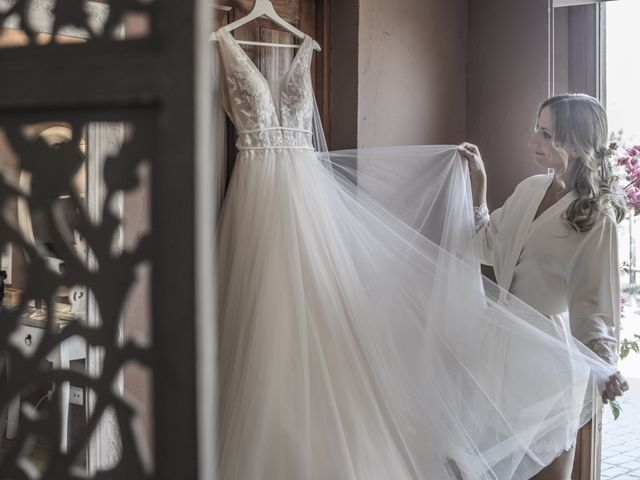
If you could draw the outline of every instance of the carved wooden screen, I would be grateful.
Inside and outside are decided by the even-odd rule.
[[[209,144],[211,104],[209,35],[212,21],[212,3],[199,0],[0,0],[0,245],[4,267],[9,268],[0,317],[0,479],[45,478],[59,480],[67,478],[214,478],[214,407],[213,208],[215,193]]]

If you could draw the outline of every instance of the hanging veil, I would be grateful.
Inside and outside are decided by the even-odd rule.
[[[367,318],[360,327],[376,337],[370,344],[386,344],[385,350],[372,358],[387,375],[403,379],[395,385],[407,387],[386,393],[393,412],[412,412],[408,417],[397,416],[398,430],[411,439],[406,445],[420,445],[421,425],[430,430],[428,437],[451,443],[436,450],[447,451],[451,478],[528,479],[576,441],[577,430],[592,418],[603,383],[616,370],[559,326],[481,274],[479,262],[471,255],[474,219],[467,162],[457,153],[457,146],[443,145],[384,147],[327,152],[317,106],[314,118],[314,133],[323,163],[329,168],[345,193],[393,237],[401,238],[407,243],[387,258],[376,257],[378,271],[385,271],[386,277],[370,290],[386,292],[375,298],[375,310],[388,320],[399,317],[398,299],[421,299],[422,322],[405,331],[393,320],[372,326]],[[435,459],[418,447],[411,454],[421,479],[426,472],[436,472],[427,464]],[[355,241],[353,254],[367,247]],[[433,417],[446,410],[446,419]],[[427,388],[438,384],[438,392]],[[415,298],[409,291],[419,289]]]
[[[529,479],[575,442],[577,431],[591,417],[601,385],[614,370],[557,325],[481,275],[477,261],[469,254],[474,226],[468,171],[454,146],[391,147],[328,152],[316,108],[313,123],[313,148],[306,144],[309,79],[303,68],[310,66],[310,51],[301,54],[286,93],[302,105],[291,112],[289,128],[269,126],[274,120],[256,107],[273,109],[262,80],[229,34],[221,32],[221,50],[229,84],[227,111],[235,107],[238,121],[259,123],[244,127],[243,148],[234,172],[218,230],[220,302],[220,475],[226,479],[257,478],[289,480],[350,479],[492,480]],[[289,138],[290,145],[279,147],[259,143],[273,139]]]

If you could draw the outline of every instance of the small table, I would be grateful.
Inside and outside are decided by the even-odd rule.
[[[47,326],[45,312],[31,308],[21,319],[20,324],[10,337],[10,342],[22,351],[24,355],[31,356],[39,344]],[[86,341],[82,338],[75,336],[65,340],[47,356],[47,360],[52,361],[54,369],[69,369],[71,360],[86,359]],[[60,448],[62,452],[66,452],[68,444],[68,422],[70,398],[70,385],[68,381],[61,385],[61,431]],[[20,411],[20,394],[9,405],[6,438],[14,439],[17,433]],[[59,332],[72,321],[76,321],[70,312],[58,309],[56,317],[56,326]],[[10,374],[9,370],[11,366],[7,365],[7,373]]]

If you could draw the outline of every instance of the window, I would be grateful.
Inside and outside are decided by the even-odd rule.
[[[640,65],[637,60],[640,56],[640,43],[637,38],[637,26],[640,21],[640,2],[636,0],[620,0],[607,3],[605,25],[605,58],[603,64],[606,94],[604,99],[607,108],[611,138],[626,148],[640,144],[640,92],[637,80],[640,76]],[[614,422],[612,412],[605,408],[603,423],[601,479],[623,479],[640,476],[640,432],[631,426],[640,423],[640,356],[632,353],[619,364],[620,371],[629,379],[631,389],[619,402],[622,408],[621,418]],[[640,234],[640,220],[628,217],[619,228],[619,249],[621,261],[629,266],[621,276],[625,304],[623,313],[621,338],[634,339],[634,334],[640,334],[639,280]]]

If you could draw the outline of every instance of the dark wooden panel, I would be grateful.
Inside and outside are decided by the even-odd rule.
[[[599,399],[593,419],[582,428],[578,434],[573,470],[571,480],[599,480],[601,476],[602,425],[603,405]]]

